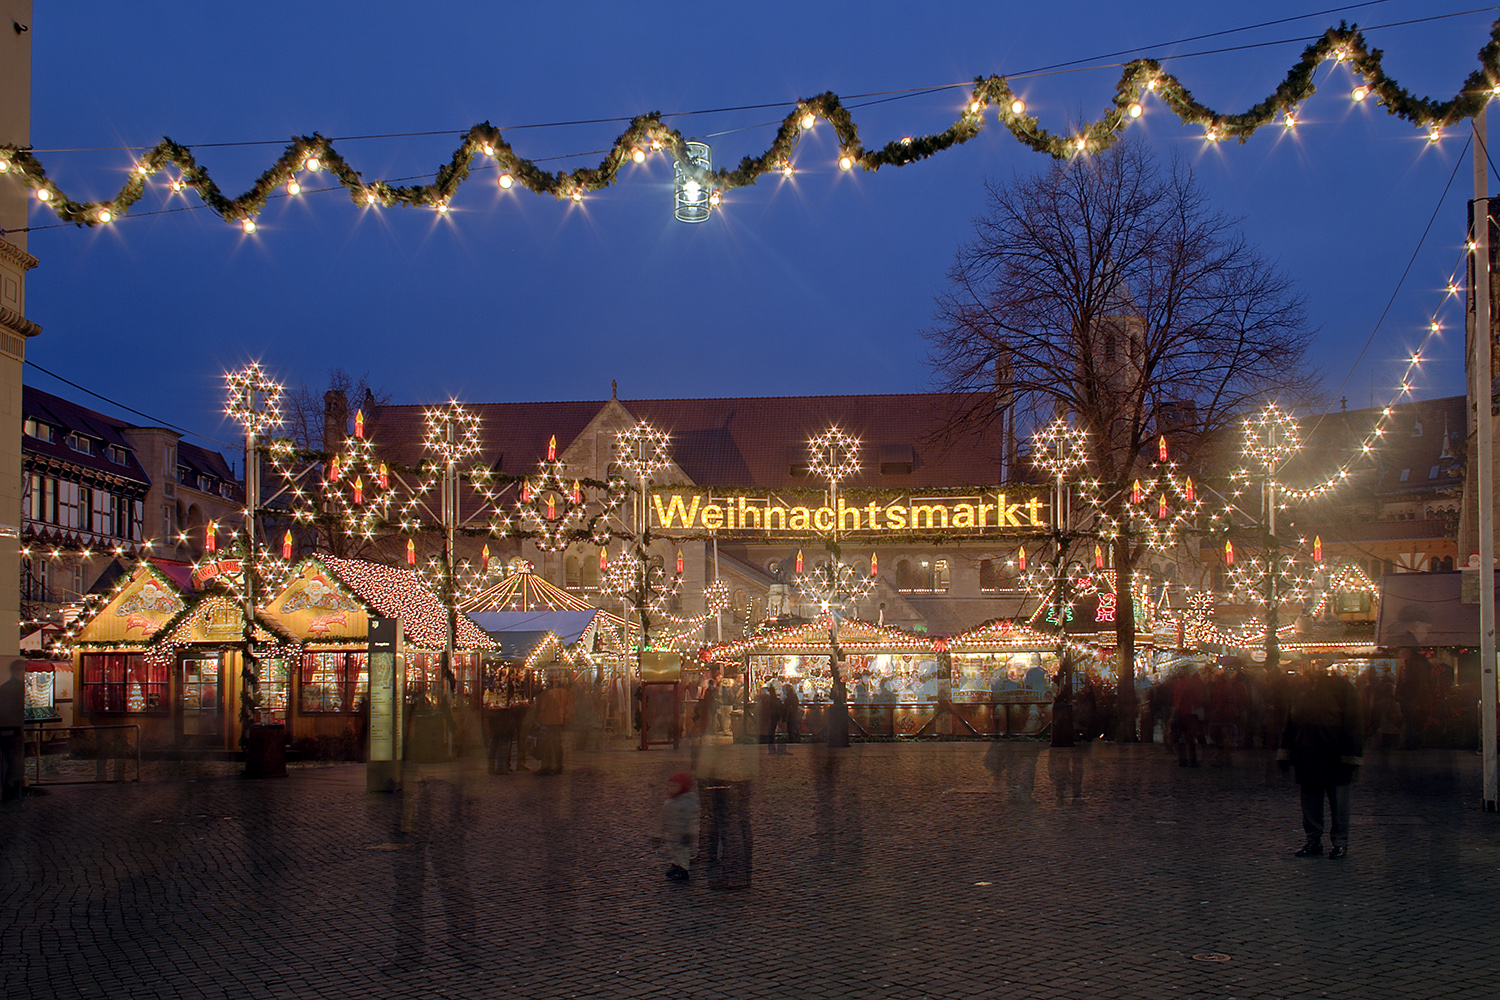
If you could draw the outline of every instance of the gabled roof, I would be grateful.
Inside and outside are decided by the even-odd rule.
[[[441,649],[445,647],[447,614],[442,604],[414,572],[365,561],[326,556],[308,558],[321,563],[366,606],[381,616],[401,619],[403,631],[413,645],[427,649]],[[464,649],[494,649],[494,641],[466,615],[459,612],[454,645]]]
[[[993,430],[960,438],[947,432],[955,411],[974,403],[974,397],[942,393],[915,394],[631,400],[617,401],[631,415],[671,434],[670,456],[695,485],[774,488],[821,487],[825,484],[807,475],[793,475],[793,466],[805,460],[809,439],[835,425],[861,440],[861,471],[844,482],[848,487],[911,487],[979,485],[997,482],[1001,456],[1000,436]],[[609,401],[475,404],[468,408],[479,415],[483,464],[505,474],[529,474],[545,455],[548,440],[554,433],[565,451]],[[377,408],[370,424],[378,448],[406,465],[421,459],[424,406],[388,405]],[[881,454],[905,456],[910,448],[910,471],[881,471]],[[603,474],[600,470],[577,470],[584,475]]]

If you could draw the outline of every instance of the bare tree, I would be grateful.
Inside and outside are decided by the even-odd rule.
[[[997,399],[1014,406],[1022,425],[1039,426],[1060,412],[1069,414],[1089,440],[1089,473],[1104,483],[1105,512],[1121,529],[1112,542],[1118,594],[1119,700],[1124,711],[1136,705],[1133,675],[1135,635],[1131,593],[1132,572],[1144,548],[1125,515],[1126,485],[1150,464],[1149,446],[1167,430],[1186,458],[1230,422],[1273,394],[1292,404],[1306,399],[1317,377],[1302,362],[1309,340],[1301,301],[1288,278],[1246,242],[1234,220],[1212,210],[1188,168],[1175,160],[1164,168],[1139,141],[1124,141],[1104,153],[1054,163],[1037,176],[987,184],[988,211],[975,222],[975,236],[960,247],[930,330],[928,360],[941,387],[972,399],[956,427],[977,428],[998,418]]]
[[[285,432],[298,448],[316,451],[325,449],[325,400],[328,393],[342,393],[350,416],[358,409],[390,403],[391,395],[386,389],[371,387],[369,372],[364,373],[355,378],[342,368],[333,368],[328,373],[328,387],[320,394],[305,384],[285,392],[283,406]],[[341,441],[350,428],[332,428],[336,438]]]

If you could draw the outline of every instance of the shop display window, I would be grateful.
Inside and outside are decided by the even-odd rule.
[[[164,663],[148,663],[143,653],[84,653],[81,658],[81,700],[86,711],[92,714],[114,713],[165,714],[169,711],[169,682],[168,665]]]
[[[259,676],[258,680],[259,698],[256,708],[256,721],[266,723],[286,723],[290,668],[286,659],[259,659]]]
[[[301,690],[298,709],[305,713],[352,713],[358,711],[368,694],[368,676],[367,653],[348,651],[305,653],[302,658]]]

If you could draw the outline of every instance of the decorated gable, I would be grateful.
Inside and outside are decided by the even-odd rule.
[[[166,624],[186,608],[184,596],[177,586],[148,564],[142,564],[128,577],[125,584],[91,617],[84,620],[71,641],[77,643],[121,645],[149,643]]]
[[[368,635],[368,613],[363,603],[354,598],[330,571],[317,560],[309,559],[284,589],[262,608],[262,613],[288,633],[305,641],[353,640],[364,642]]]

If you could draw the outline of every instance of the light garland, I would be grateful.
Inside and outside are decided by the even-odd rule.
[[[259,363],[251,363],[239,371],[224,374],[228,389],[228,399],[225,414],[243,426],[248,434],[258,437],[267,430],[281,425],[283,421],[280,405],[283,386],[272,378]]]
[[[133,163],[128,180],[110,200],[76,201],[49,179],[41,162],[28,150],[12,144],[0,146],[0,172],[14,173],[63,221],[90,227],[109,224],[124,216],[144,194],[148,180],[172,166],[177,172],[170,182],[173,191],[191,190],[212,210],[250,235],[258,229],[254,220],[274,193],[301,189],[300,174],[327,170],[363,209],[396,205],[427,208],[444,215],[478,159],[494,165],[502,191],[519,185],[536,193],[576,202],[615,183],[624,164],[641,162],[647,150],[668,152],[676,164],[685,164],[716,201],[725,190],[752,185],[769,172],[792,176],[792,155],[802,134],[822,119],[834,128],[839,149],[837,161],[842,170],[906,166],[971,140],[985,127],[985,112],[994,107],[999,123],[1028,148],[1060,159],[1109,149],[1129,123],[1140,119],[1154,98],[1187,125],[1201,127],[1205,141],[1216,143],[1230,138],[1243,142],[1265,125],[1294,126],[1298,107],[1315,93],[1314,72],[1323,62],[1347,63],[1360,82],[1349,96],[1356,104],[1373,98],[1392,114],[1427,132],[1430,141],[1440,141],[1444,127],[1476,116],[1495,95],[1500,72],[1500,21],[1496,21],[1478,59],[1480,64],[1453,98],[1443,101],[1413,95],[1383,72],[1381,51],[1369,49],[1359,28],[1341,23],[1310,45],[1268,97],[1243,112],[1229,115],[1205,106],[1155,59],[1134,60],[1124,65],[1111,107],[1099,118],[1065,135],[1044,129],[1001,75],[977,78],[961,115],[943,132],[889,141],[879,149],[865,148],[848,109],[832,91],[801,101],[785,116],[771,145],[759,156],[746,156],[734,170],[697,170],[684,135],[664,124],[660,112],[635,117],[597,166],[552,174],[517,154],[489,122],[471,126],[448,163],[439,168],[431,184],[403,186],[368,180],[349,166],[330,140],[318,134],[297,137],[248,190],[234,199],[225,195],[187,147],[165,138]]]

